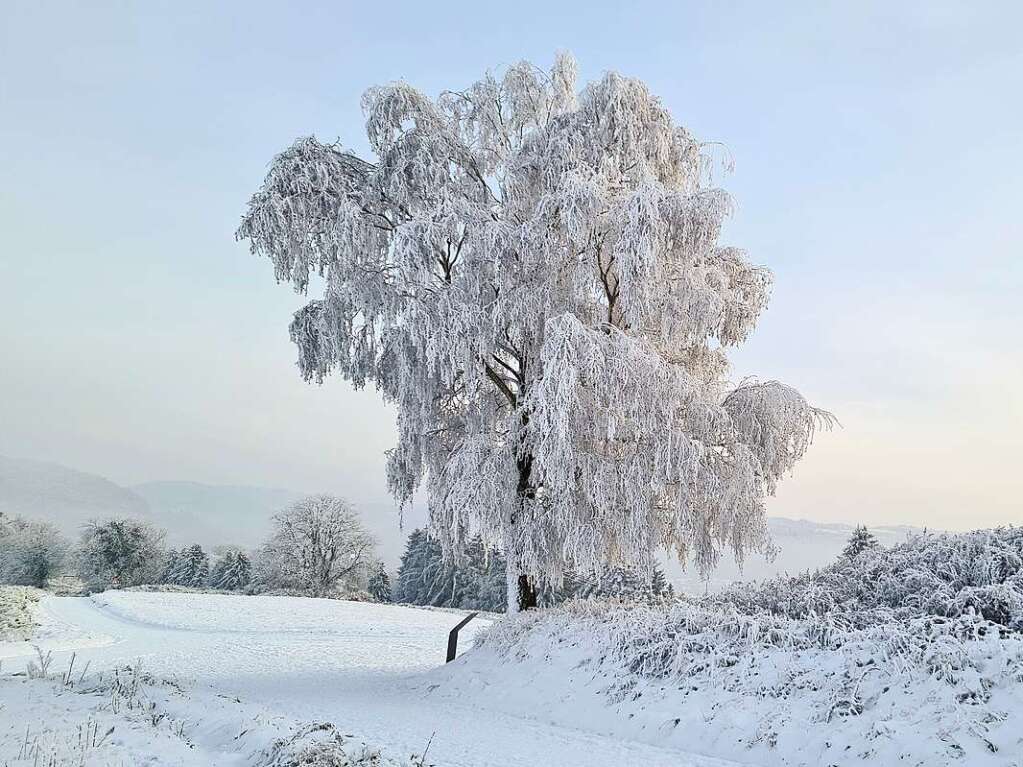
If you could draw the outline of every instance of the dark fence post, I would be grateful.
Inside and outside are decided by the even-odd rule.
[[[457,650],[458,635],[459,631],[477,615],[477,612],[472,612],[452,629],[449,634],[448,641],[446,662],[450,662],[455,659]]]

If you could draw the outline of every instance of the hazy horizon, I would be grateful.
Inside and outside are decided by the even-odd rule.
[[[403,78],[432,96],[523,58],[546,67],[559,49],[575,53],[583,83],[610,69],[645,80],[681,123],[703,140],[723,142],[736,168],[719,179],[737,203],[725,237],[776,274],[772,301],[751,339],[733,355],[735,380],[747,374],[789,382],[840,419],[843,428],[820,438],[767,508],[772,517],[963,529],[1022,521],[1023,406],[1015,385],[1023,365],[1018,179],[1023,171],[1019,85],[1023,80],[1022,7],[1009,3],[980,6],[928,3],[809,7],[793,11],[742,3],[724,8],[528,4],[476,35],[489,10],[400,8],[381,39],[373,7],[309,3],[298,14],[276,6],[64,5],[14,3],[0,32],[0,226],[4,227],[0,288],[0,455],[55,462],[126,485],[169,480],[340,493],[359,503],[387,503],[383,453],[394,443],[394,414],[373,390],[356,391],[337,378],[318,388],[301,382],[287,330],[290,314],[307,300],[274,283],[271,266],[232,238],[240,215],[275,153],[309,133],[367,152],[359,96],[371,85]],[[436,45],[446,35],[457,36],[458,46]]]

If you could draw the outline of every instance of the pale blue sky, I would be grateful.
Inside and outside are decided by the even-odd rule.
[[[270,267],[233,242],[233,231],[272,154],[311,132],[364,150],[360,94],[369,85],[404,78],[430,94],[468,84],[485,70],[525,58],[545,66],[560,48],[575,53],[583,80],[612,69],[643,78],[696,136],[725,143],[737,167],[721,181],[738,203],[727,237],[776,272],[774,299],[757,332],[736,358],[736,370],[786,380],[838,415],[845,429],[822,439],[770,507],[773,514],[821,519],[958,527],[1023,521],[1021,350],[1023,119],[1023,7],[1018,3],[513,3],[54,3],[0,2],[0,453],[53,460],[128,482],[165,478],[345,491],[356,500],[384,500],[383,452],[393,440],[393,417],[372,392],[353,393],[339,380],[318,389],[300,383],[285,328],[301,299],[273,283]]]

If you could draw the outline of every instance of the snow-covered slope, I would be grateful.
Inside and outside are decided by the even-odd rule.
[[[77,536],[81,525],[92,519],[118,516],[150,519],[149,506],[139,495],[100,476],[75,470],[59,464],[0,456],[0,512],[9,515],[18,515],[52,522],[68,535]]]
[[[955,765],[1018,767],[1023,748],[1023,528],[1003,528],[962,534],[921,535],[890,549],[869,550],[818,572],[735,588],[717,596],[658,604],[571,602],[560,608],[533,612],[500,622],[480,636],[479,647],[448,672],[434,674],[435,696],[480,704],[488,699],[511,715],[538,709],[564,726],[596,726],[619,735],[772,766]]]
[[[46,598],[40,617],[47,634],[38,641],[44,651],[54,647],[54,669],[67,669],[72,649],[57,629],[65,627],[90,640],[77,648],[76,669],[88,665],[90,675],[139,662],[149,675],[172,678],[190,692],[178,715],[186,719],[186,735],[229,742],[247,735],[251,724],[208,709],[206,700],[239,701],[259,723],[329,722],[398,761],[429,746],[427,762],[442,767],[617,767],[736,767],[720,760],[692,757],[684,746],[663,747],[607,733],[601,722],[567,727],[553,722],[559,701],[544,701],[523,716],[500,711],[499,689],[471,702],[438,695],[437,681],[453,668],[444,664],[447,634],[464,613],[397,606],[299,598],[129,592],[110,592],[91,598]],[[3,673],[19,672],[35,654],[26,643],[0,643]],[[0,708],[0,750],[7,730],[16,749],[23,731],[10,724],[21,715],[17,707]],[[471,647],[473,635],[491,619],[476,619],[465,627],[458,649],[463,652]],[[262,762],[223,759],[212,763],[251,766]],[[97,637],[107,637],[106,646],[98,646]],[[0,679],[0,704],[3,699],[4,680]]]

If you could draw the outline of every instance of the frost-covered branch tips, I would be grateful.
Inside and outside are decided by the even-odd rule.
[[[255,253],[270,258],[278,279],[305,293],[313,273],[323,276],[323,295],[295,314],[291,329],[304,378],[318,381],[335,372],[359,387],[371,381],[398,410],[399,441],[389,458],[389,487],[403,503],[425,482],[433,532],[454,556],[473,535],[503,547],[508,557],[511,606],[530,606],[538,580],[558,581],[567,563],[583,569],[623,560],[644,564],[659,545],[710,569],[725,546],[741,555],[767,543],[763,500],[804,453],[816,428],[832,421],[786,385],[748,381],[731,391],[725,350],[747,338],[768,299],[771,274],[717,240],[730,198],[707,181],[707,156],[642,82],[612,73],[577,90],[574,59],[562,54],[548,73],[525,62],[433,100],[403,82],[370,89],[363,98],[373,162],[312,138],[301,139],[277,157],[237,231]]]

